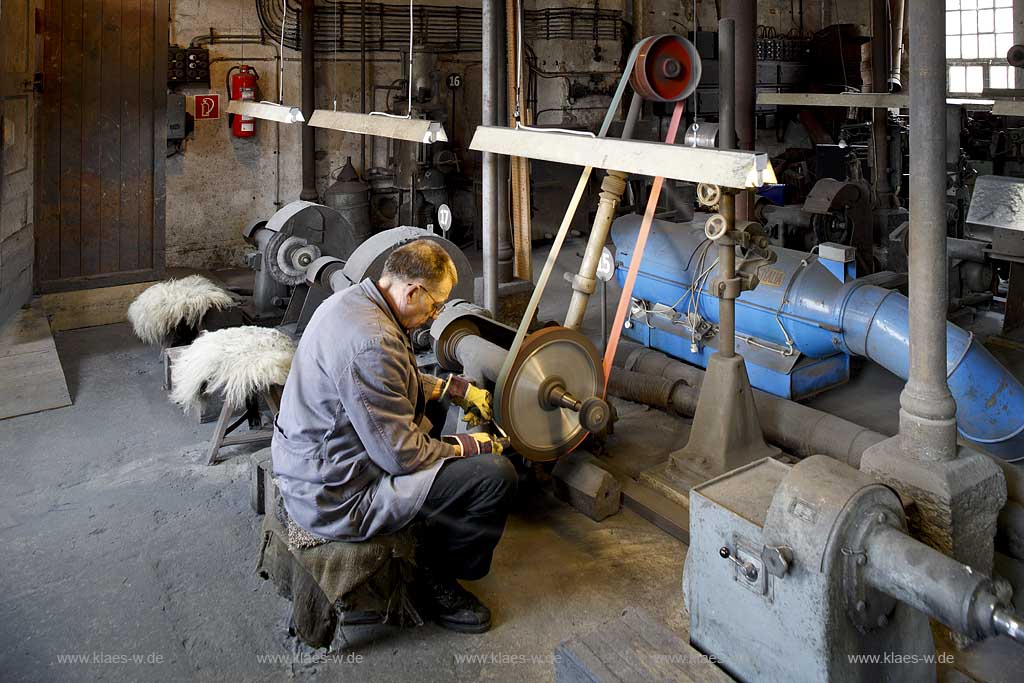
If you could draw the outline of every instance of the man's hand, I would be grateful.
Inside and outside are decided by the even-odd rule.
[[[468,426],[472,427],[484,422],[489,422],[493,417],[490,392],[475,386],[466,378],[454,375],[450,375],[446,382],[443,394],[459,407],[463,408],[465,414],[464,419]]]
[[[485,432],[476,432],[451,435],[441,437],[444,441],[457,445],[461,452],[461,457],[468,457],[481,454],[501,454],[505,441]]]

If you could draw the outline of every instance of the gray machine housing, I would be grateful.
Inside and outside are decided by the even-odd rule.
[[[690,619],[690,642],[703,653],[715,656],[727,673],[742,681],[935,681],[935,664],[923,661],[935,653],[927,616],[857,580],[860,540],[856,537],[868,519],[905,529],[904,513],[896,494],[867,475],[824,456],[814,456],[792,467],[768,458],[732,471],[690,490],[691,538],[682,584]],[[919,663],[897,666],[851,663],[849,655],[897,653],[908,662],[916,658]]]

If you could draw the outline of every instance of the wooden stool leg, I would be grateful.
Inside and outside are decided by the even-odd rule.
[[[213,437],[211,441],[208,460],[208,465],[213,465],[217,462],[220,448],[228,430],[233,411],[228,401],[224,401],[220,414],[217,421]]]

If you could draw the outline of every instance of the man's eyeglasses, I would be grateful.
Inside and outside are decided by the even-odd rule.
[[[439,301],[421,284],[416,285],[423,291],[430,300],[432,304],[430,313],[433,318],[438,315],[444,307],[446,301]]]

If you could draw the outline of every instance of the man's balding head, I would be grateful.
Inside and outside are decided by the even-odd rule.
[[[396,249],[387,258],[378,285],[399,322],[407,330],[416,329],[437,317],[457,281],[457,273],[454,263],[444,248],[435,241],[427,239],[418,239]]]
[[[458,280],[457,272],[453,261],[444,248],[435,241],[427,239],[417,239],[394,250],[388,257],[383,268],[382,279],[421,283],[430,288],[436,287],[448,280],[454,286]]]

